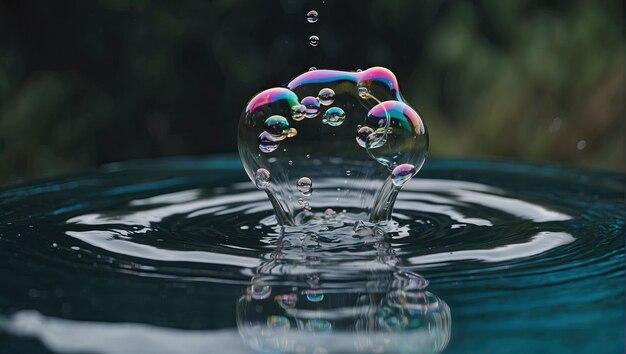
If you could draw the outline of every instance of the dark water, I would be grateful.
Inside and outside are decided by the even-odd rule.
[[[113,164],[91,173],[0,190],[0,353],[247,353],[251,347],[298,352],[431,352],[443,349],[444,353],[620,353],[624,352],[624,175],[570,168],[473,161],[429,161],[415,179],[404,187],[394,209],[395,231],[355,234],[342,218],[354,212],[334,205],[337,216],[309,229],[283,233],[275,224],[271,207],[264,194],[254,189],[235,157],[203,159],[178,159]],[[320,181],[319,188],[333,188],[332,181]]]

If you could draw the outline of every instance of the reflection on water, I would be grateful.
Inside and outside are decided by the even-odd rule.
[[[300,353],[437,353],[445,348],[450,338],[451,322],[450,309],[444,301],[424,289],[426,281],[412,271],[375,276],[360,288],[337,285],[327,287],[310,277],[307,286],[266,286],[262,279],[256,279],[246,290],[237,305],[237,321],[239,332],[247,345],[261,352]]]
[[[235,159],[186,160],[113,165],[98,173],[62,180],[0,190],[0,277],[6,290],[0,292],[0,351],[38,353],[251,353],[253,348],[277,352],[311,353],[354,352],[425,352],[466,353],[500,352],[504,347],[511,353],[544,352],[546,348],[568,353],[623,352],[624,320],[624,175],[568,169],[465,161],[432,163],[419,177],[407,183],[398,197],[391,224],[383,229],[358,221],[367,219],[353,199],[337,205],[335,186],[345,180],[319,179],[315,181],[316,201],[304,227],[280,229],[263,192],[253,190]]]

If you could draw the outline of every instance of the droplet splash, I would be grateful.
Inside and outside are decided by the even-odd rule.
[[[240,120],[238,145],[243,164],[251,179],[256,180],[256,170],[272,165],[272,183],[264,188],[274,207],[279,223],[283,225],[299,225],[328,219],[324,213],[328,206],[316,201],[322,196],[306,195],[307,200],[299,200],[306,186],[297,182],[303,175],[312,180],[340,177],[341,189],[334,198],[338,205],[348,207],[349,212],[341,215],[342,222],[353,222],[361,219],[376,223],[390,221],[395,198],[401,186],[421,169],[428,152],[428,134],[423,121],[416,111],[403,101],[395,75],[386,68],[376,67],[358,72],[323,70],[308,71],[292,80],[287,86],[265,90],[251,99]],[[346,170],[351,171],[348,184]]]

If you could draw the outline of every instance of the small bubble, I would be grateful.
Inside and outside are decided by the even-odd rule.
[[[309,71],[313,71],[317,70],[317,68],[313,66],[309,68]]]
[[[370,91],[367,87],[361,86],[362,87],[358,87],[358,95],[363,99],[368,99],[372,97],[370,93]]]
[[[319,91],[318,95],[318,99],[321,104],[325,106],[329,106],[330,105],[334,102],[335,96],[335,91],[330,88],[324,88]]]
[[[55,248],[59,245],[56,243],[54,243],[51,245]]]
[[[293,161],[291,160],[289,160],[288,163],[290,166],[293,165]]]
[[[346,170],[346,175],[349,176],[351,175],[351,171],[350,170]]]
[[[287,137],[291,138],[296,136],[298,132],[297,131],[295,128],[290,128],[287,133]]]
[[[586,148],[587,142],[585,140],[581,140],[577,142],[576,147],[578,150],[582,150]]]
[[[415,170],[415,166],[410,164],[401,164],[394,168],[391,174],[393,184],[397,186],[401,186],[413,177],[417,171]]]
[[[309,37],[309,44],[314,47],[318,46],[319,42],[319,37],[315,35],[313,35]]]
[[[266,189],[269,185],[271,182],[271,177],[270,173],[267,169],[263,168],[259,168],[256,172],[255,177],[255,181],[257,188],[262,189]]]
[[[373,129],[367,126],[362,126],[357,130],[356,139],[357,143],[362,147],[365,148],[366,146],[367,137],[372,133],[373,133]]]
[[[292,113],[292,118],[296,121],[300,121],[304,119],[305,118],[306,108],[303,104],[298,104],[291,107]]]
[[[306,157],[308,159],[310,159],[311,155],[309,154],[307,154]]]
[[[258,145],[260,150],[265,153],[270,153],[276,150],[279,146],[279,142],[268,133],[264,131],[259,135],[258,140]]]
[[[314,118],[318,116],[319,114],[320,102],[316,97],[308,96],[304,98],[303,98],[301,102],[301,103],[305,108],[305,117],[308,118]]]
[[[287,137],[290,130],[289,125],[287,119],[279,115],[275,115],[266,119],[264,123],[264,127],[265,131],[269,133],[273,138],[278,141],[282,140]]]
[[[333,219],[335,218],[337,214],[333,209],[329,208],[325,210],[324,214],[324,218],[329,219]]]
[[[252,298],[258,300],[262,300],[267,298],[270,296],[272,289],[270,286],[266,285],[252,285],[250,288],[250,294]]]
[[[341,125],[344,121],[346,117],[344,110],[338,107],[332,107],[327,110],[324,115],[324,119],[328,120],[327,121],[327,124],[331,126],[337,126]]]
[[[307,21],[310,23],[316,23],[318,20],[318,12],[314,10],[310,10],[307,14]]]
[[[312,182],[310,178],[306,177],[302,177],[296,182],[297,190],[300,191],[303,195],[307,196],[311,195],[312,186]]]
[[[356,72],[362,72],[362,69],[357,69]]]

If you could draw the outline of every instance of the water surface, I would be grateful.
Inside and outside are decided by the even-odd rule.
[[[411,341],[444,343],[444,353],[623,353],[624,344],[624,175],[565,167],[478,161],[428,161],[418,176],[405,185],[394,208],[395,231],[384,234],[352,234],[353,225],[342,223],[342,215],[355,216],[328,197],[327,205],[340,213],[332,223],[307,232],[281,231],[273,217],[272,208],[264,193],[253,188],[236,157],[170,159],[112,164],[92,172],[0,190],[0,353],[249,353],[258,335],[292,340],[297,334],[323,344],[305,349],[318,352],[354,349],[403,352]],[[242,303],[258,301],[262,306],[255,314],[278,325],[271,332],[246,332],[255,320],[242,312]],[[429,287],[398,293],[398,273],[423,277]],[[420,321],[412,322],[418,314],[393,305],[396,298],[420,302]],[[284,294],[297,295],[296,312],[272,305]],[[329,191],[341,181],[319,180],[316,191]],[[271,294],[250,296],[251,291],[266,291],[268,286]],[[391,313],[389,308],[400,308],[402,313]],[[441,317],[446,305],[449,318]]]

